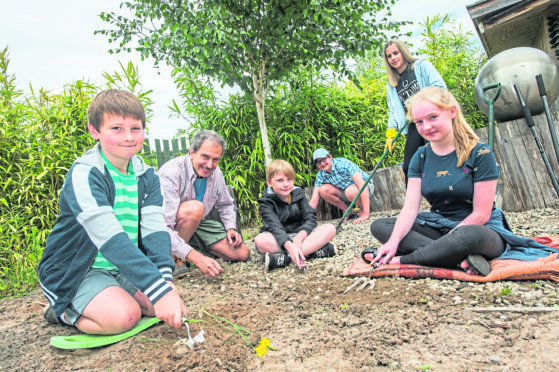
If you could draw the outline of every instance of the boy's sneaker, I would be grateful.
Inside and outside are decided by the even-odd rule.
[[[179,279],[188,274],[190,270],[188,265],[184,263],[180,264],[176,264],[175,269],[173,272],[172,277],[173,275],[173,279]]]
[[[174,279],[178,279],[186,275],[190,270],[189,271],[190,264],[187,260],[183,260],[173,255],[172,256],[172,257],[175,263],[175,269],[172,274],[173,278]]]
[[[282,252],[283,253],[277,253],[273,254],[267,253],[265,255],[265,260],[264,264],[266,269],[269,271],[279,268],[283,268],[287,266],[291,263],[291,259],[287,254]]]
[[[56,315],[51,305],[50,304],[46,306],[43,311],[43,316],[46,321],[51,324],[60,324]]]
[[[320,258],[326,258],[335,256],[337,253],[337,249],[335,245],[335,244],[330,242],[325,245],[321,248],[305,257],[309,259]]]

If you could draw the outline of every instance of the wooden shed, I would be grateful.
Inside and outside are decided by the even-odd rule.
[[[559,0],[486,0],[476,2],[466,7],[468,11],[488,57],[492,57],[502,51],[516,47],[533,47],[543,50],[555,58],[559,57]]]

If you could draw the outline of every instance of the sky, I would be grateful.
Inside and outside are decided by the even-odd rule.
[[[111,27],[98,17],[101,12],[118,11],[121,2],[117,0],[98,0],[90,1],[68,0],[0,0],[0,10],[3,16],[0,25],[0,49],[8,48],[10,63],[8,72],[15,75],[18,88],[27,91],[30,83],[35,91],[42,88],[55,93],[60,92],[64,86],[78,80],[84,80],[104,87],[105,80],[103,76],[104,72],[112,73],[120,70],[119,61],[126,65],[131,60],[138,68],[141,82],[145,90],[152,89],[151,97],[154,102],[152,120],[148,124],[150,136],[158,138],[172,138],[179,128],[186,129],[187,124],[183,119],[169,118],[169,106],[174,98],[179,98],[170,74],[171,70],[164,65],[155,70],[152,60],[141,61],[138,53],[122,54],[108,54],[110,46],[105,35],[93,35],[94,31]],[[476,2],[477,0],[398,0],[392,8],[393,20],[413,20],[416,24],[437,13],[451,13],[456,22],[461,24],[463,29],[475,32],[465,6]],[[416,25],[411,32],[418,30]]]

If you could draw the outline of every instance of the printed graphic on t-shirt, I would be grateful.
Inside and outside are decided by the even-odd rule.
[[[489,148],[485,147],[486,148],[482,148],[478,150],[477,155],[479,156],[484,154],[488,154],[490,152]]]
[[[405,106],[405,101],[407,100],[416,93],[420,90],[415,73],[410,67],[409,65],[401,74],[396,88],[398,96],[403,106]]]

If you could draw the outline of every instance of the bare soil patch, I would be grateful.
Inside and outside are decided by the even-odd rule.
[[[361,249],[376,244],[368,232],[368,223],[358,226],[344,225],[345,230],[334,239],[341,253],[335,258],[309,261],[307,274],[298,271],[294,266],[266,274],[252,243],[253,257],[249,263],[223,264],[225,271],[218,279],[208,279],[195,268],[176,284],[189,310],[189,318],[210,320],[202,311],[224,318],[253,332],[249,340],[254,345],[263,337],[269,338],[274,349],[261,358],[237,335],[213,323],[191,323],[192,335],[204,329],[206,341],[191,350],[177,342],[179,337],[186,337],[186,330],[177,331],[162,323],[119,343],[100,348],[69,351],[55,349],[48,344],[51,336],[79,333],[71,327],[48,325],[41,315],[46,302],[39,290],[20,298],[0,300],[0,370],[28,370],[41,371],[64,370],[177,371],[316,370],[320,371],[397,370],[469,371],[474,370],[508,371],[555,370],[558,364],[559,312],[476,312],[471,309],[492,306],[546,308],[559,307],[558,284],[550,281],[505,282],[480,284],[424,279],[376,278],[375,288],[341,294],[354,280],[341,277],[342,270],[357,258]],[[515,231],[524,236],[559,235],[559,209],[547,209],[521,214],[508,214]],[[377,213],[373,217],[385,216],[391,213]]]

